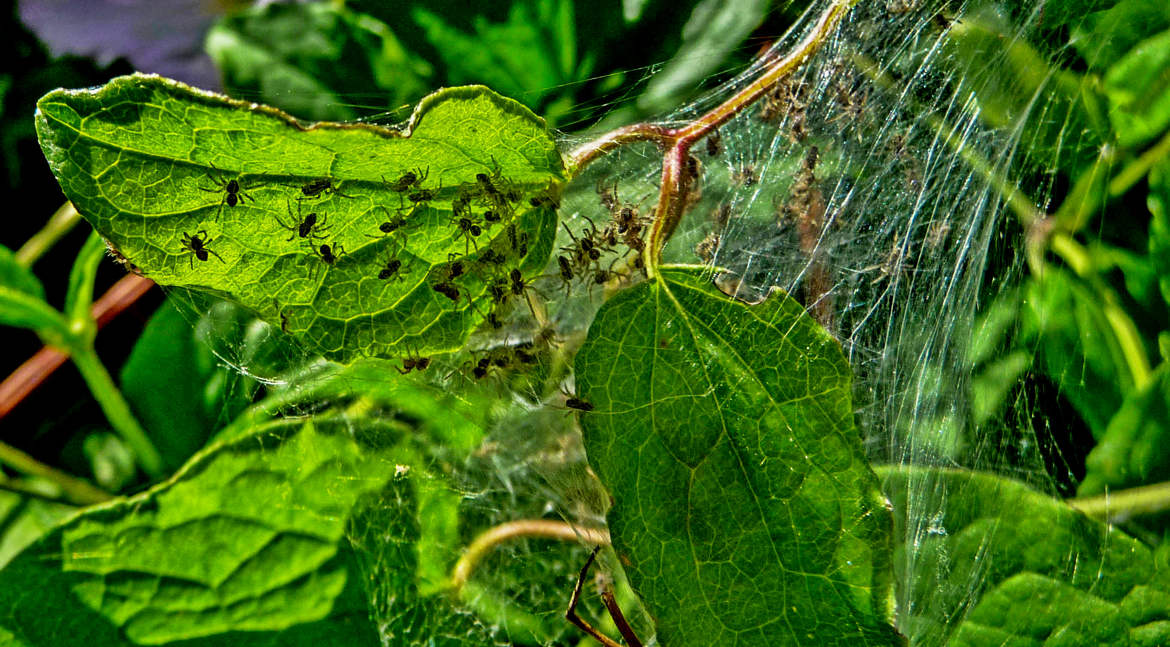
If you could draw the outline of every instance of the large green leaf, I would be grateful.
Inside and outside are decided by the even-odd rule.
[[[883,487],[893,503],[901,541],[898,545],[899,580],[908,583],[898,607],[905,612],[899,623],[909,631],[913,645],[981,647],[1019,646],[1162,645],[1170,634],[1170,573],[1146,546],[1112,526],[1093,521],[1058,500],[1016,482],[985,473],[915,468],[882,468]]]
[[[300,423],[274,423],[269,430],[205,451],[172,480],[142,495],[88,510],[30,546],[0,572],[0,629],[11,633],[17,645],[86,644],[90,645],[155,644],[188,639],[188,644],[312,645],[325,638],[334,643],[374,644],[377,636],[368,620],[362,583],[343,538],[351,509],[364,494],[380,491],[395,472],[388,451],[355,439],[346,423]]]
[[[635,588],[656,620],[660,645],[893,645],[901,642],[891,627],[891,519],[853,423],[849,368],[838,344],[792,299],[778,292],[756,307],[729,300],[696,270],[674,269],[662,272],[660,279],[623,291],[602,307],[576,360],[578,396],[594,406],[581,415],[588,458],[615,500],[608,517],[614,545]]]
[[[187,286],[227,296],[298,337],[309,348],[341,362],[363,355],[387,356],[446,351],[459,347],[493,304],[487,289],[515,267],[531,277],[546,263],[556,229],[555,208],[564,174],[561,157],[544,122],[519,104],[480,86],[439,90],[419,104],[406,132],[365,124],[301,124],[274,109],[230,100],[154,76],[119,77],[96,91],[54,91],[38,102],[37,128],[43,150],[66,194],[97,230],[144,273],[162,284]],[[451,212],[463,195],[471,218],[486,229],[477,239],[465,234]],[[499,197],[493,205],[476,175],[484,175]],[[494,227],[483,219],[487,210],[503,214]],[[317,225],[300,230],[296,225],[316,213]],[[505,260],[488,263],[485,254]]]

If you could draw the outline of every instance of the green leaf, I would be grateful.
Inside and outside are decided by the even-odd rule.
[[[761,0],[704,0],[696,5],[682,31],[682,43],[672,57],[651,79],[642,95],[638,97],[638,107],[648,111],[669,111],[693,93],[708,76],[721,70],[728,58],[763,21],[771,5]]]
[[[75,259],[70,273],[64,312],[67,318],[75,328],[87,328],[96,333],[96,326],[91,313],[94,285],[99,264],[105,256],[106,250],[103,240],[97,233],[92,232]]]
[[[1008,579],[984,597],[948,643],[948,647],[985,647],[1008,645],[1086,645],[1127,647],[1131,644],[1126,626],[1119,607],[1062,582],[1026,572]]]
[[[1170,124],[1170,29],[1142,41],[1134,47],[1105,74],[1104,88],[1110,102],[1110,118],[1122,146],[1135,147],[1161,135]]]
[[[188,639],[191,644],[277,645],[376,644],[376,633],[369,624],[356,563],[344,544],[347,519],[360,498],[383,488],[394,472],[385,441],[369,444],[375,437],[355,438],[347,422],[308,422],[297,425],[276,423],[254,435],[206,450],[170,481],[136,497],[87,510],[34,544],[0,571],[0,627],[14,634],[19,645],[56,645],[69,642],[91,645],[154,644]]]
[[[446,65],[448,78],[454,83],[482,83],[510,95],[524,97],[528,105],[537,109],[555,94],[570,92],[575,83],[588,78],[590,65],[578,62],[572,0],[554,0],[540,2],[524,1],[512,3],[506,23],[491,23],[482,16],[475,16],[475,34],[467,34],[450,25],[439,15],[422,8],[414,8],[413,16]],[[557,105],[561,108],[552,114],[545,110],[550,119],[572,106],[561,100]]]
[[[6,564],[60,521],[73,514],[76,508],[7,491],[0,491],[0,568]],[[46,494],[53,494],[51,488]]]
[[[372,17],[346,9],[335,3],[270,3],[222,18],[208,33],[205,47],[223,73],[225,86],[231,94],[278,106],[301,118],[317,120],[350,120],[373,112],[396,109],[416,102],[428,89],[424,80],[430,76],[430,66],[408,54],[385,24]],[[351,104],[357,98],[362,106]]]
[[[122,369],[120,377],[123,392],[162,456],[168,472],[180,466],[211,437],[218,427],[218,411],[220,407],[236,404],[223,389],[228,376],[208,347],[198,342],[190,324],[169,300],[161,306],[147,324]]]
[[[1163,635],[1170,616],[1170,575],[1147,547],[1112,526],[1093,521],[1059,501],[1016,482],[985,473],[918,468],[881,468],[883,487],[893,503],[900,541],[897,558],[900,581],[906,582],[903,625],[911,630],[911,645],[962,647],[1144,644],[1142,636]]]
[[[633,586],[656,621],[660,645],[901,645],[891,626],[890,517],[853,425],[849,368],[838,344],[792,299],[778,292],[757,307],[729,300],[694,269],[667,269],[659,279],[622,291],[602,307],[575,362],[578,396],[594,406],[580,415],[589,461],[615,500],[608,517],[614,545]]]
[[[1170,364],[1163,362],[1153,373],[1148,384],[1128,395],[1106,429],[1104,434],[1086,459],[1087,472],[1078,489],[1078,495],[1087,496],[1104,493],[1107,487],[1120,489],[1170,479],[1170,454],[1165,451],[1170,442]]]
[[[69,327],[63,316],[40,298],[33,296],[22,290],[0,285],[0,325],[19,327],[32,329],[45,338],[46,342],[62,345],[66,345],[71,338]]]
[[[972,391],[971,414],[975,423],[981,425],[989,421],[1001,411],[1010,391],[1018,385],[1025,372],[1032,366],[1033,358],[1027,351],[1017,350],[1004,355],[1001,359],[986,364],[972,380]]]
[[[1164,301],[1170,311],[1170,160],[1163,159],[1151,171],[1148,177],[1149,187],[1148,205],[1151,215],[1149,227],[1149,256],[1153,265],[1153,272],[1159,279],[1160,290]]]
[[[0,246],[0,325],[12,326],[32,329],[50,340],[63,344],[69,336],[69,328],[63,316],[46,302],[43,286],[37,277],[17,262],[14,253],[6,247]]]
[[[43,287],[40,281],[32,272],[17,261],[14,253],[7,247],[0,245],[0,287],[4,287],[18,291],[44,301],[45,296]]]
[[[1019,294],[1021,300],[1020,331],[1014,340],[1014,347],[1034,352],[1038,369],[1058,386],[1063,397],[1067,398],[1088,425],[1094,437],[1100,439],[1125,396],[1133,387],[1127,365],[1097,296],[1070,273],[1057,268],[1046,268],[1043,275],[1028,282]]]
[[[1074,28],[1069,42],[1093,68],[1104,71],[1113,65],[1142,40],[1170,28],[1170,6],[1162,0],[1122,0],[1107,10],[1090,13]]]
[[[54,91],[38,102],[37,128],[43,150],[68,197],[104,237],[156,282],[200,289],[228,297],[297,337],[307,348],[344,363],[363,355],[390,356],[458,349],[491,305],[487,287],[511,266],[531,277],[545,267],[556,230],[555,205],[565,176],[561,157],[544,122],[519,104],[482,87],[448,88],[421,101],[406,133],[367,124],[300,124],[274,109],[238,102],[154,76],[119,77],[96,91]],[[501,221],[473,241],[460,230],[451,213],[455,202],[466,195],[474,220],[490,209],[476,175],[494,176]],[[299,238],[298,221],[319,213],[316,225]],[[410,190],[392,190],[409,172],[420,178]],[[464,274],[453,280],[453,255],[463,255]],[[502,268],[483,259],[485,252],[504,256]],[[391,261],[399,261],[398,271],[379,278]],[[379,225],[400,221],[401,225],[384,234]],[[435,286],[449,286],[446,297]],[[428,201],[420,186],[435,196]]]

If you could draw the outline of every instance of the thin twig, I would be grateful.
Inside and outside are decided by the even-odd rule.
[[[1066,500],[1067,504],[1090,517],[1113,523],[1122,522],[1137,516],[1154,514],[1170,510],[1170,482],[1156,484],[1111,492],[1101,495]]]
[[[608,531],[604,529],[572,525],[565,522],[553,520],[517,520],[493,527],[475,538],[458,561],[453,569],[450,583],[452,591],[457,594],[467,582],[475,568],[497,545],[516,538],[540,538],[574,542],[582,542],[593,545],[609,545],[610,540]]]
[[[66,202],[54,213],[43,228],[27,240],[15,254],[15,260],[24,267],[30,267],[59,240],[70,231],[80,220],[80,215],[71,202]]]

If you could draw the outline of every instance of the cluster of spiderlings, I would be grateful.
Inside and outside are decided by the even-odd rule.
[[[518,344],[505,346],[487,351],[481,357],[475,358],[467,363],[464,368],[469,368],[473,378],[477,380],[483,379],[494,370],[510,370],[527,368],[539,362],[539,358],[532,342],[523,342]]]
[[[331,244],[324,242],[329,229],[326,214],[315,211],[304,214],[301,200],[333,195],[351,197],[339,191],[337,184],[331,178],[316,178],[298,186],[300,194],[297,198],[297,209],[294,215],[291,201],[285,200],[289,223],[277,216],[273,216],[279,226],[292,233],[285,242],[298,240],[309,245],[311,252],[320,258],[326,265],[333,265],[344,252],[340,244]],[[215,219],[218,219],[224,207],[233,208],[247,201],[255,202],[240,178],[225,179],[222,172],[212,166],[216,174],[209,176],[215,187],[197,187],[202,191],[223,194],[216,208]],[[194,258],[206,263],[212,255],[222,262],[222,257],[208,246],[212,241],[205,230],[200,230],[194,235],[183,232],[182,251],[189,254],[189,266],[193,267]]]
[[[434,186],[425,186],[431,168],[408,169],[395,178],[381,177],[384,188],[399,195],[398,205],[376,205],[385,216],[368,238],[393,240],[385,256],[379,258],[374,274],[381,281],[404,281],[412,268],[400,252],[406,249],[407,234],[421,209],[429,208],[450,195],[451,242],[463,243],[462,253],[449,253],[447,262],[428,272],[429,288],[455,304],[462,301],[481,312],[489,326],[497,330],[518,300],[525,300],[528,312],[537,315],[528,292],[536,290],[517,267],[528,254],[529,235],[511,221],[521,206],[557,209],[560,203],[553,188],[526,197],[493,161],[492,167],[474,175],[474,180],[448,187],[444,193],[441,180]],[[284,214],[272,214],[279,227],[289,232],[285,242],[301,244],[325,266],[335,266],[346,253],[341,243],[331,239],[332,222],[320,208],[309,208],[304,202],[332,195],[350,199],[335,178],[316,178],[292,185],[297,195],[287,197]],[[217,169],[211,180],[215,186],[200,189],[221,194],[216,210],[217,217],[225,205],[230,209],[251,198],[244,177],[225,177]],[[531,341],[527,350],[521,345],[491,354],[490,366],[479,367],[485,374],[488,368],[519,368],[536,362]],[[192,235],[184,233],[183,250],[190,255],[190,263],[221,257],[208,246],[212,241],[203,229]],[[412,356],[403,358],[400,373],[427,369],[431,358]],[[484,301],[466,302],[473,292],[464,282],[471,278],[487,287]],[[496,227],[506,228],[488,244],[481,244],[482,236]],[[595,252],[589,262],[598,260]]]
[[[476,278],[486,283],[489,308],[484,318],[492,328],[502,328],[505,310],[518,298],[525,297],[530,285],[516,266],[528,253],[528,233],[519,231],[514,223],[503,224],[514,215],[522,197],[515,185],[504,177],[497,165],[490,173],[476,173],[475,181],[456,186],[451,204],[453,235],[455,241],[464,240],[464,257],[474,251],[477,255],[476,260],[464,262],[457,253],[450,255],[445,275],[439,274],[440,280],[432,284],[432,289],[457,302],[462,294],[456,280],[473,270]],[[496,238],[490,245],[480,250],[479,237],[497,225],[506,226],[504,234]],[[532,207],[559,207],[550,191],[529,200]],[[528,309],[535,315],[531,301],[526,299]]]
[[[624,276],[623,272],[614,270],[616,263],[634,254],[629,266],[636,270],[643,269],[642,253],[645,249],[644,234],[649,220],[641,215],[636,205],[621,202],[618,196],[616,184],[607,186],[603,181],[599,181],[596,188],[602,206],[608,219],[600,229],[594,220],[582,215],[589,225],[576,234],[565,227],[572,244],[560,248],[561,255],[556,256],[557,269],[553,277],[559,279],[561,286],[567,294],[576,280],[585,283],[591,288]],[[603,257],[609,259],[608,265],[602,266]]]

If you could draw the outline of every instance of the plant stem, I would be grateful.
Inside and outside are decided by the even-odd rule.
[[[114,496],[83,480],[40,462],[28,454],[6,443],[0,442],[0,462],[22,473],[52,481],[60,487],[63,494],[70,502],[80,505],[89,505],[111,500]]]
[[[1152,485],[1111,492],[1101,495],[1066,500],[1067,504],[1090,517],[1113,523],[1127,520],[1135,516],[1153,514],[1170,510],[1170,481]]]
[[[1110,196],[1119,196],[1123,194],[1148,174],[1152,167],[1170,154],[1170,133],[1167,133],[1159,142],[1144,152],[1135,160],[1123,168],[1111,181],[1108,186]]]
[[[610,541],[608,530],[574,525],[559,520],[520,520],[509,522],[493,527],[475,538],[453,568],[450,583],[452,592],[457,594],[468,581],[475,568],[497,545],[513,539],[528,537],[551,539],[572,542],[583,542],[594,545],[609,545]]]
[[[92,347],[75,350],[72,358],[113,428],[123,439],[134,452],[143,470],[152,478],[157,479],[163,475],[163,466],[161,457],[147,435],[133,415],[129,406]]]
[[[685,211],[691,178],[687,176],[687,163],[691,147],[726,122],[763,97],[773,85],[803,64],[815,53],[858,0],[833,0],[801,41],[786,55],[775,60],[763,59],[756,65],[763,70],[753,81],[718,106],[682,127],[671,129],[651,124],[636,124],[617,129],[575,149],[567,155],[570,174],[577,175],[584,167],[618,147],[636,142],[653,141],[664,149],[663,168],[658,202],[643,258],[647,275],[654,278],[661,256],[661,250],[676,228]]]
[[[26,268],[30,267],[60,239],[70,231],[80,220],[80,215],[70,201],[66,202],[53,214],[45,226],[30,238],[26,242],[15,254],[16,261]]]
[[[661,126],[645,123],[639,123],[616,129],[571,151],[567,156],[568,160],[567,164],[570,174],[574,176],[585,167],[615,149],[628,144],[645,141],[654,141],[664,148],[673,143],[671,139],[670,130]]]
[[[58,368],[69,358],[67,351],[46,345],[22,364],[0,384],[0,418],[4,417],[34,391]],[[149,279],[135,275],[127,275],[121,279],[96,301],[90,310],[99,330],[123,312],[144,295],[156,284]]]
[[[1057,231],[1049,237],[1049,247],[1064,260],[1077,276],[1086,282],[1098,295],[1101,301],[1100,306],[1118,344],[1135,387],[1140,389],[1147,384],[1151,378],[1151,369],[1141,335],[1135,323],[1118,303],[1118,298],[1114,290],[1106,285],[1097,275],[1088,251],[1069,234],[1062,231]]]

